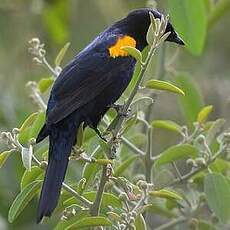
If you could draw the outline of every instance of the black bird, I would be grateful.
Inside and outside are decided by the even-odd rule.
[[[141,51],[147,46],[146,36],[150,23],[149,11],[157,18],[161,18],[161,14],[151,9],[145,8],[132,11],[124,18],[109,27],[95,38],[91,43],[78,54],[73,59],[70,63],[66,65],[56,80],[51,91],[46,116],[46,122],[39,134],[36,141],[38,143],[49,135],[49,150],[48,163],[40,197],[38,211],[37,222],[40,222],[43,216],[50,216],[57,205],[61,189],[62,183],[64,180],[71,150],[76,142],[76,134],[80,124],[84,122],[85,126],[88,126],[93,129],[99,134],[97,127],[98,123],[109,107],[112,104],[120,97],[128,85],[132,77],[136,60],[124,51],[119,48],[123,46],[130,46],[135,47]],[[166,41],[174,42],[183,45],[183,41],[179,38],[169,21],[165,32],[171,32]]]

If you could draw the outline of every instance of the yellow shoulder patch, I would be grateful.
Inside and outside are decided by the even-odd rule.
[[[110,57],[116,58],[117,57],[122,57],[130,55],[125,51],[121,49],[121,47],[128,46],[134,47],[134,48],[136,47],[136,43],[135,39],[129,36],[125,35],[124,37],[118,38],[118,39],[115,44],[110,47],[109,48],[109,53]]]

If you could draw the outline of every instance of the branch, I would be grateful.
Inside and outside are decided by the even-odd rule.
[[[39,90],[38,89],[37,83],[33,81],[29,81],[26,85],[29,89],[31,92],[30,97],[37,106],[43,111],[45,111],[47,107],[47,106],[40,94]]]
[[[133,153],[143,156],[145,153],[140,149],[136,146],[130,141],[125,137],[123,136],[121,136],[121,140],[123,144],[125,144],[132,152],[133,150]],[[101,121],[103,125],[104,125],[108,128],[109,125],[107,121],[105,120],[107,119],[104,119]]]
[[[151,60],[151,59],[155,52],[158,46],[157,45],[157,39],[155,38],[153,43],[151,47],[145,62],[141,65],[141,69],[138,76],[138,79],[127,101],[122,110],[122,114],[126,114],[134,98],[138,91],[139,87],[141,84],[144,77],[144,75],[149,64]],[[117,121],[117,122],[113,131],[114,138],[116,138],[120,130],[125,119],[125,117],[121,115]]]
[[[162,188],[169,186],[173,186],[179,183],[181,183],[188,180],[196,174],[203,171],[204,170],[206,170],[210,165],[212,163],[221,155],[226,151],[227,147],[227,145],[224,145],[216,154],[212,156],[210,160],[204,165],[199,167],[194,170],[193,170],[180,178],[178,178],[174,180],[170,183],[167,185],[162,186]]]
[[[48,69],[55,78],[57,78],[60,72],[60,67],[56,69],[55,69],[50,65],[46,59],[45,54],[46,56],[46,50],[44,48],[44,44],[42,44],[38,38],[34,38],[30,40],[29,43],[32,46],[28,49],[31,54],[35,56],[33,59],[34,62],[40,65],[42,65]]]
[[[138,75],[138,79],[127,101],[123,107],[121,111],[121,114],[127,114],[129,108],[135,96],[136,95],[143,80],[145,73],[150,62],[152,57],[163,40],[163,35],[166,40],[166,36],[170,35],[168,34],[164,34],[166,29],[167,21],[168,19],[163,16],[162,17],[159,25],[156,29],[152,35],[154,38],[151,45],[150,50],[144,63],[141,63],[141,67],[140,71]],[[119,116],[113,130],[112,129],[113,136],[111,140],[109,141],[110,149],[109,153],[107,153],[109,159],[114,159],[115,154],[117,151],[117,138],[120,131],[125,120],[125,116],[121,116],[117,115]],[[93,205],[94,214],[98,213],[99,211],[99,207],[101,202],[102,201],[98,200],[102,198],[102,194],[108,177],[104,174],[106,173],[105,168],[103,168],[101,179],[101,180],[97,194],[96,198]],[[158,23],[154,20],[155,25]],[[150,163],[151,161],[151,156],[150,158]]]
[[[146,180],[148,183],[152,183],[152,172],[151,174],[152,168],[152,149],[153,143],[152,145],[153,135],[153,131],[151,127],[148,128],[148,132],[147,147],[145,156],[144,160],[145,158],[145,170],[146,170],[145,172]]]
[[[146,154],[136,146],[126,138],[123,136],[122,135],[121,139],[124,144],[131,150],[136,154],[141,155],[139,156],[143,156]]]
[[[184,217],[180,217],[176,219],[171,221],[156,228],[154,229],[157,230],[164,230],[171,229],[175,226],[182,223],[186,222],[188,220]]]
[[[94,202],[92,206],[91,205],[90,214],[93,216],[98,216],[101,203],[104,190],[105,185],[108,180],[107,170],[107,166],[103,166],[103,168],[101,176],[99,188]]]
[[[166,71],[165,70],[165,60],[166,54],[165,56],[166,52],[166,44],[165,44],[160,48],[159,57],[158,66],[156,74],[156,79],[161,80],[163,80]],[[154,103],[150,105],[147,110],[146,115],[146,120],[149,121],[151,117],[150,117],[152,113],[152,111],[154,107],[155,103]],[[156,100],[157,96],[154,91],[153,93],[151,93],[150,97],[154,99],[155,98]]]

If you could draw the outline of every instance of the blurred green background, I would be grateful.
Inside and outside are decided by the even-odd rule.
[[[0,0],[0,90],[1,94],[0,101],[0,131],[10,130],[14,127],[18,127],[21,123],[31,112],[36,110],[29,99],[25,86],[28,80],[37,81],[42,77],[48,77],[49,73],[44,69],[34,64],[28,50],[28,41],[33,37],[39,37],[41,41],[45,43],[47,52],[47,59],[52,63],[59,50],[66,42],[71,41],[71,46],[64,60],[65,64],[78,52],[83,48],[99,33],[113,22],[126,15],[130,10],[146,6],[147,1],[143,0],[30,0]],[[180,49],[178,57],[174,64],[176,70],[190,73],[190,76],[199,90],[205,104],[210,104],[214,105],[213,119],[219,117],[225,118],[229,125],[230,103],[230,70],[229,66],[230,54],[229,30],[230,26],[230,11],[228,11],[208,30],[204,49],[201,56],[193,56],[185,49]],[[14,198],[19,191],[19,180],[23,172],[22,167],[18,167],[20,159],[17,155],[8,161],[0,173],[0,229],[47,229],[47,227],[38,226],[34,224],[37,201],[33,201],[14,224],[7,224],[7,218],[8,210]],[[170,119],[176,121],[180,124],[185,124],[186,120],[180,111],[176,98],[166,94],[160,94],[155,106],[154,119]],[[155,135],[155,151],[159,151],[175,141],[161,132]],[[177,50],[176,45],[167,46],[167,60],[170,60]],[[166,0],[158,0],[158,7],[163,12],[168,13],[168,5]],[[153,78],[157,71],[154,64],[149,72]],[[0,150],[5,148],[2,144]]]

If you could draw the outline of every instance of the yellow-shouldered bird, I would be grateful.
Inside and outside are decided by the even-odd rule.
[[[126,52],[120,48],[123,46],[129,46],[134,47],[142,51],[147,45],[146,36],[150,23],[149,11],[157,18],[161,18],[161,14],[154,10],[145,8],[132,11],[126,17],[115,23],[106,29],[100,34],[85,48],[78,54],[73,59],[70,63],[66,65],[54,83],[50,96],[46,116],[46,121],[37,138],[37,144],[49,135],[49,152],[48,163],[39,202],[37,221],[39,223],[44,216],[50,216],[57,205],[63,180],[65,176],[71,150],[76,142],[76,134],[79,127],[82,122],[93,129],[99,134],[97,127],[98,123],[109,107],[112,104],[120,97],[128,85],[132,77],[136,60]],[[174,42],[183,45],[183,41],[179,38],[172,25],[168,21],[166,32],[171,32],[166,41]]]

